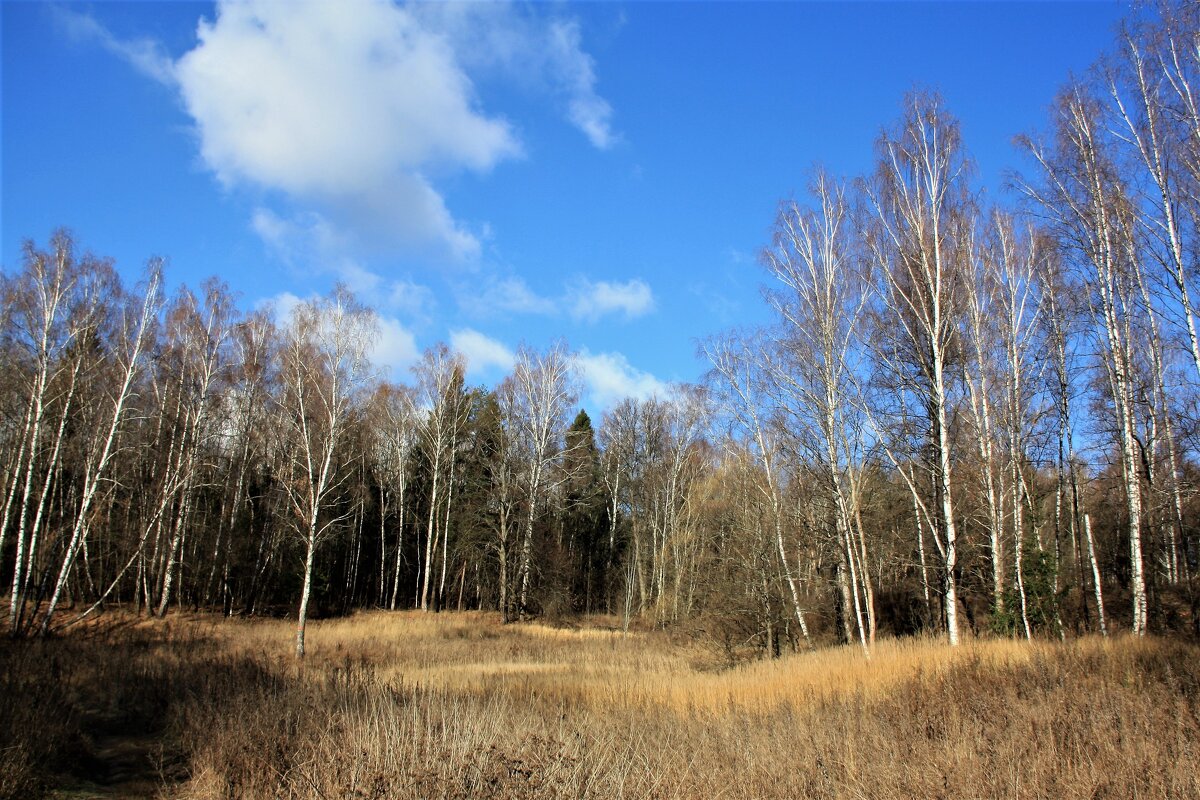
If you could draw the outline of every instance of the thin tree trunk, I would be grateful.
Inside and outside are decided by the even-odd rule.
[[[454,461],[452,456],[446,495],[446,508],[444,518],[442,541],[442,563],[437,594],[438,598],[438,609],[445,607],[445,586],[447,570],[448,552],[448,543],[450,535],[450,524],[454,490]],[[456,446],[457,433],[452,440],[452,454]]]
[[[429,611],[429,595],[433,565],[433,558],[436,552],[436,542],[435,538],[436,528],[435,522],[440,508],[438,500],[438,486],[440,462],[440,457],[435,457],[433,465],[433,474],[430,501],[430,506],[425,547],[424,573],[420,583],[420,608],[424,611]]]
[[[1107,637],[1107,628],[1103,600],[1101,576],[1095,552],[1094,542],[1091,529],[1090,517],[1086,512],[1083,517],[1085,536],[1092,570],[1095,599],[1099,624],[1102,636]]]
[[[405,521],[405,499],[406,481],[402,478],[400,482],[398,504],[397,538],[396,555],[394,566],[394,574],[390,600],[390,610],[396,610],[399,588],[403,554],[403,541]]]
[[[946,403],[944,397],[944,379],[942,375],[942,364],[939,352],[934,359],[934,411],[938,467],[937,474],[941,516],[940,522],[943,529],[945,554],[944,558],[945,612],[949,642],[953,647],[959,643],[956,570],[957,564],[957,536],[952,499],[949,432],[946,417]]]
[[[804,611],[800,601],[798,590],[786,555],[783,538],[782,521],[782,512],[777,501],[773,501],[773,507],[775,535],[777,550],[792,600],[794,614],[796,618],[806,645],[809,650],[814,649]]]
[[[11,477],[6,494],[3,514],[0,518],[0,552],[2,552],[9,527],[11,513],[24,472],[23,468],[33,416],[34,399],[31,393],[29,402],[27,406],[20,439],[20,444],[12,466]]]
[[[308,611],[311,593],[313,571],[315,560],[316,538],[316,519],[310,522],[308,535],[306,541],[306,554],[304,579],[298,614],[295,651],[297,658],[303,659],[305,655],[305,639]]]
[[[42,636],[47,635],[87,529],[87,521],[101,481],[109,464],[123,420],[125,407],[131,394],[146,338],[153,316],[160,278],[156,270],[152,275],[148,286],[120,388],[114,402],[110,424],[99,456],[85,473],[84,489],[78,512],[49,604],[41,626]]]
[[[463,610],[463,597],[465,582],[465,575],[467,567],[467,563],[464,559],[460,575],[460,585],[458,595],[457,610],[461,613]]]
[[[501,613],[502,622],[506,624],[511,621],[510,608],[508,593],[508,550],[507,546],[508,534],[508,513],[502,508],[499,514],[498,548],[499,564],[499,609]]]
[[[532,546],[537,503],[541,487],[541,463],[539,459],[534,465],[531,475],[529,497],[529,506],[526,520],[522,550],[520,572],[521,586],[519,596],[519,613],[524,617],[528,609],[528,596],[532,558]]]
[[[63,409],[55,435],[54,446],[42,486],[30,532],[30,539],[24,571],[24,578],[14,575],[10,608],[10,617],[13,621],[14,632],[21,628],[28,583],[31,579],[38,550],[41,527],[55,473],[59,471],[64,434],[73,402],[77,378],[82,364],[82,359],[76,359],[64,401]],[[18,570],[20,564],[15,564],[13,569]]]

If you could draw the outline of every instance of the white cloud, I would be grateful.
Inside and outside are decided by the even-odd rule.
[[[624,283],[618,283],[603,281],[593,282],[583,279],[570,289],[568,295],[572,316],[578,319],[594,322],[603,316],[613,313],[623,314],[626,319],[631,319],[645,314],[654,309],[654,299],[650,287],[642,279],[634,279]]]
[[[284,4],[271,0],[252,0],[240,3],[222,2],[215,21],[200,22],[197,47],[179,60],[177,69],[184,98],[202,133],[202,151],[209,164],[227,181],[244,178],[296,192],[315,190],[336,193],[376,182],[380,173],[443,162],[484,170],[519,149],[506,122],[481,115],[474,107],[472,86],[445,41],[421,27],[406,9],[376,0],[344,0],[338,4],[309,0]]]
[[[397,375],[417,361],[420,354],[414,334],[393,316],[377,315],[376,337],[369,349],[368,355],[373,365],[386,373],[389,369],[393,375]],[[282,327],[288,325],[297,306],[309,298],[302,298],[286,290],[272,297],[262,299],[256,303],[256,309],[271,308],[276,324]]]
[[[380,316],[378,320],[379,336],[371,350],[370,355],[372,363],[381,368],[390,368],[392,376],[397,376],[419,359],[420,355],[414,335],[396,319],[392,317]]]
[[[314,259],[323,259],[343,248],[344,244],[326,218],[315,212],[298,213],[288,220],[268,208],[258,206],[252,214],[251,227],[278,259],[291,266],[306,265]]]
[[[176,88],[195,125],[201,158],[225,186],[250,186],[278,193],[292,205],[320,213],[329,223],[388,253],[402,248],[459,261],[474,261],[481,253],[481,228],[456,220],[435,183],[439,176],[462,170],[486,172],[502,161],[522,156],[522,147],[512,122],[483,108],[475,81],[517,83],[561,99],[565,116],[599,149],[612,145],[611,106],[597,94],[593,59],[583,50],[579,23],[561,12],[518,3],[399,3],[388,0],[218,0],[214,18],[199,20],[196,47],[173,62],[159,43],[149,39],[121,40],[90,16],[62,8],[56,12],[69,36],[96,42],[156,81]]]
[[[652,397],[667,398],[671,393],[671,386],[651,374],[633,367],[623,354],[615,352],[593,354],[583,348],[576,356],[577,366],[587,388],[587,393],[592,407],[599,411],[609,409],[626,398],[646,399]]]
[[[479,241],[455,222],[425,173],[429,170],[465,168],[484,171],[521,150],[509,123],[479,110],[472,82],[460,66],[451,42],[423,25],[408,8],[379,0],[346,0],[342,2],[253,0],[219,3],[215,20],[200,21],[197,46],[176,62],[174,71],[185,107],[196,122],[202,158],[225,185],[250,184],[287,193],[292,198],[326,207],[346,222],[389,233],[411,245],[439,245],[460,259],[478,255]]]
[[[284,325],[289,322],[296,307],[305,301],[293,293],[285,291],[271,297],[262,299],[256,303],[256,308],[260,309],[267,308],[271,309],[277,325]]]
[[[591,144],[601,150],[609,148],[620,139],[612,128],[612,107],[596,92],[595,60],[582,48],[582,33],[578,20],[560,16],[548,19],[535,4],[442,2],[417,4],[411,7],[431,29],[437,30],[454,42],[464,68],[473,73],[503,73],[512,80],[536,91],[547,91],[556,96],[565,117],[586,136]]]
[[[512,369],[515,358],[513,351],[500,342],[472,329],[462,329],[451,332],[451,349],[466,357],[469,374],[477,376],[493,367],[505,371]]]
[[[436,300],[432,291],[429,287],[415,283],[406,279],[392,281],[386,292],[379,301],[388,307],[417,319],[425,320],[429,319],[436,305]]]

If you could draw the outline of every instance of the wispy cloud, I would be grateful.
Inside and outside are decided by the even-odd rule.
[[[252,215],[251,226],[275,257],[298,272],[331,274],[344,283],[349,289],[381,310],[402,313],[413,322],[428,324],[436,304],[432,290],[407,278],[392,279],[370,270],[358,260],[347,255],[350,246],[333,226],[321,215],[309,212],[286,219],[261,206]]]
[[[551,298],[538,294],[521,277],[512,276],[504,278],[484,279],[479,283],[458,287],[458,304],[468,315],[479,318],[488,318],[512,314],[519,314],[553,316],[558,313],[558,304]]]
[[[618,314],[627,319],[643,316],[654,309],[654,301],[653,294],[648,284],[639,278],[622,283],[602,281],[593,282],[583,279],[569,289],[568,296],[571,314],[574,318],[590,322],[594,322],[609,314]]]
[[[176,83],[175,64],[160,42],[147,38],[125,40],[118,38],[91,16],[75,12],[58,5],[51,5],[51,12],[58,23],[69,36],[75,40],[93,42],[127,63],[143,75],[164,85],[174,87]]]
[[[728,287],[718,289],[704,282],[696,282],[688,286],[688,290],[710,313],[719,322],[724,325],[729,325],[739,318],[741,310],[741,304],[731,297]]]
[[[610,104],[595,92],[596,81],[593,59],[582,50],[579,24],[575,21],[559,21],[550,27],[550,50],[568,95],[568,115],[572,123],[585,133],[591,143],[599,149],[608,149],[615,143],[616,137],[611,127],[612,109]]]
[[[625,282],[595,281],[585,278],[577,278],[569,281],[561,293],[553,296],[535,292],[521,277],[511,276],[461,288],[459,292],[459,304],[470,315],[482,318],[511,314],[523,314],[553,317],[567,316],[578,322],[594,323],[607,316],[618,316],[628,320],[643,316],[655,310],[655,302],[652,290],[644,280],[637,278]]]
[[[502,74],[515,83],[535,91],[547,92],[554,97],[562,114],[598,149],[607,150],[621,139],[613,127],[613,108],[598,94],[594,59],[584,50],[579,20],[562,15],[562,8],[546,13],[537,4],[497,3],[422,3],[411,7],[429,28],[438,31],[453,43],[464,67],[471,74]]]
[[[424,321],[428,320],[436,306],[436,301],[433,293],[430,288],[407,279],[393,280],[380,301],[387,307],[406,314],[412,318]]]

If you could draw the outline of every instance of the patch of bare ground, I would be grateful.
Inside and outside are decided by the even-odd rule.
[[[289,623],[184,617],[98,629],[55,641],[1,646],[8,702],[0,713],[0,796],[27,797],[53,792],[74,797],[282,798],[445,798],[1056,797],[1200,797],[1200,647],[1164,639],[1086,639],[1065,643],[978,640],[955,649],[926,640],[880,642],[869,659],[856,648],[835,648],[717,670],[703,650],[654,632],[621,632],[597,626],[502,625],[489,614],[367,613],[311,625],[308,659],[299,666],[290,655]]]

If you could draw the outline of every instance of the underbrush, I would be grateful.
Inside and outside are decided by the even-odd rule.
[[[310,657],[300,666],[288,656],[287,623],[182,619],[51,641],[0,646],[6,702],[0,708],[0,795],[30,797],[73,768],[65,754],[88,751],[97,722],[158,732],[165,761],[182,767],[161,782],[160,795],[187,798],[389,798],[998,797],[1200,797],[1200,647],[1168,640],[1088,639],[1063,644],[980,641],[955,649],[929,641],[881,642],[869,660],[853,648],[819,651],[717,672],[661,635],[501,624],[491,615],[425,615],[369,614],[317,624],[309,631]]]

